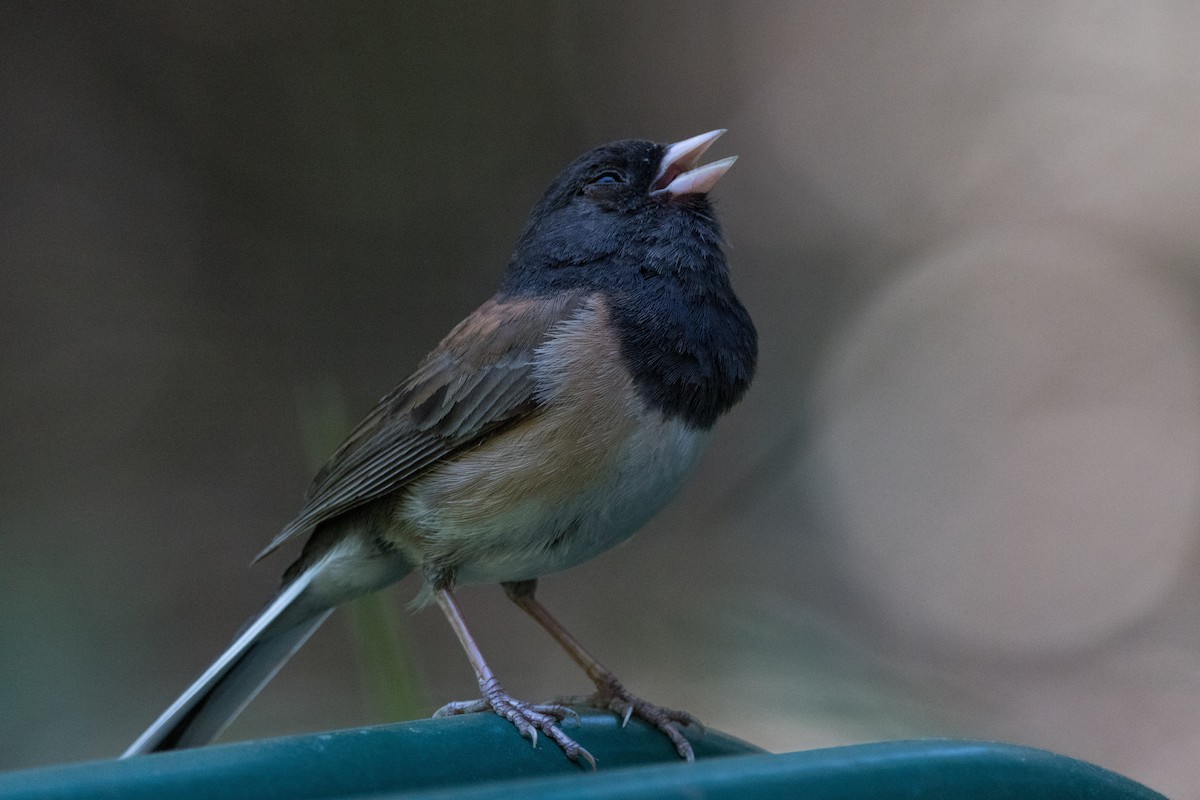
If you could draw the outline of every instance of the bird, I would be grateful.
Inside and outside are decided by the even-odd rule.
[[[298,514],[254,561],[307,532],[301,554],[286,570],[277,592],[206,671],[126,750],[122,757],[204,745],[216,738],[340,604],[418,573],[425,603],[436,602],[460,641],[479,683],[480,699],[448,703],[435,717],[492,710],[536,746],[540,731],[574,762],[595,765],[595,757],[562,730],[574,710],[562,703],[532,704],[511,696],[493,673],[464,620],[455,592],[463,584],[496,584],[565,650],[597,687],[588,704],[648,722],[668,737],[680,757],[692,761],[695,752],[679,726],[700,725],[691,714],[654,705],[630,693],[535,597],[538,578],[579,565],[628,538],[675,496],[709,440],[714,424],[741,399],[753,379],[757,356],[757,330],[732,288],[722,234],[708,194],[737,156],[698,165],[724,128],[672,143],[632,139],[605,144],[580,155],[557,176],[530,212],[495,294],[448,333],[405,381],[381,400],[316,474]]]

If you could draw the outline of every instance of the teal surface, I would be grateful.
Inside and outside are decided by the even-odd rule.
[[[225,745],[132,758],[0,774],[0,800],[35,798],[364,798],[458,798],[474,800],[535,797],[592,800],[650,798],[909,798],[1048,798],[1161,800],[1162,796],[1134,782],[1093,765],[1038,750],[998,744],[941,740],[871,744],[775,755],[714,731],[691,735],[699,761],[693,765],[680,762],[663,736],[638,722],[621,729],[612,714],[587,712],[571,733],[597,757],[598,770],[572,765],[550,742],[540,741],[536,750],[494,715],[477,715]]]

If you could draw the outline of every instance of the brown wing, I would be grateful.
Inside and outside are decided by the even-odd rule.
[[[465,319],[429,354],[409,379],[379,402],[316,475],[300,512],[255,559],[260,559],[291,538],[342,513],[400,489],[435,464],[533,413],[538,407],[536,378],[533,369],[535,353],[555,323],[569,317],[583,299],[579,294],[551,299],[491,299]]]

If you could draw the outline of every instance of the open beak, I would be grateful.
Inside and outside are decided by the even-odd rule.
[[[736,160],[736,156],[725,158],[700,167],[696,163],[718,137],[725,133],[727,129],[718,129],[669,145],[666,149],[659,172],[652,184],[650,194],[655,197],[672,198],[677,196],[707,193]]]

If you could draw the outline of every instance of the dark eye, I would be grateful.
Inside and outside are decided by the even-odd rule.
[[[621,183],[625,183],[625,177],[619,172],[612,170],[605,170],[591,180],[591,185],[609,185]]]

